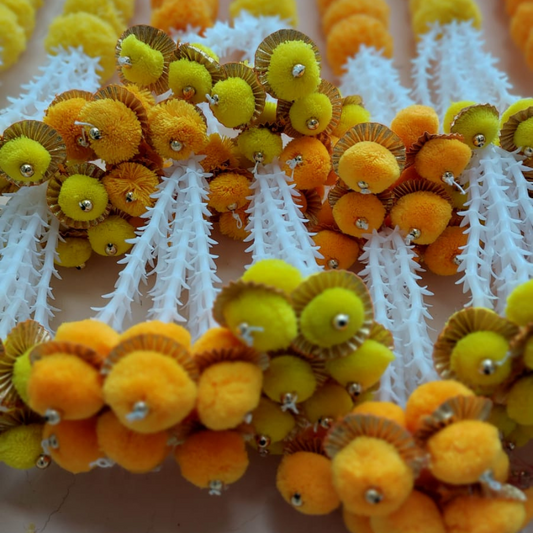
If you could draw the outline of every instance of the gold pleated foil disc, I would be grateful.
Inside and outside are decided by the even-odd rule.
[[[514,138],[516,131],[521,123],[533,117],[533,106],[532,106],[511,116],[503,126],[500,131],[500,144],[503,149],[509,152],[513,152],[524,147],[520,147],[516,146]]]

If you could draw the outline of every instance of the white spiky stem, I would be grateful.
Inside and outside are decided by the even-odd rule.
[[[433,25],[427,33],[422,36],[417,46],[417,54],[413,61],[412,72],[413,86],[412,95],[415,100],[423,105],[434,107],[433,97],[431,92],[430,83],[433,77],[431,71],[433,67],[433,63],[436,62],[439,55],[439,43],[438,38],[440,31],[439,25]]]

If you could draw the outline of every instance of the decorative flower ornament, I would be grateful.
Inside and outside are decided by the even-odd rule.
[[[473,150],[482,148],[493,143],[497,140],[499,132],[499,113],[496,107],[490,104],[476,104],[464,107],[455,114],[449,128],[450,132],[462,135],[467,145]]]
[[[525,156],[527,166],[531,166],[533,159],[533,107],[529,107],[511,116],[503,125],[500,134],[500,140],[502,148],[510,152],[519,150],[521,154]]]

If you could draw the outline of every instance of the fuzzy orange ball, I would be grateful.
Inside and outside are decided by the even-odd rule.
[[[137,433],[123,426],[113,412],[109,411],[99,416],[97,424],[97,435],[99,447],[106,456],[128,471],[135,473],[144,473],[152,471],[163,462],[170,450],[168,443],[168,433],[162,432],[147,434]]]
[[[366,15],[380,21],[387,29],[389,25],[390,8],[385,0],[335,0],[328,8],[322,18],[322,28],[323,32],[326,36],[337,23],[346,18],[353,15]]]
[[[177,462],[180,467],[182,476],[188,481],[200,488],[209,488],[211,482],[220,482],[225,485],[233,484],[240,479],[247,470],[249,462],[244,439],[239,433],[230,431],[201,431],[188,437],[184,443],[176,448],[174,455]]]
[[[424,253],[424,261],[426,265],[433,273],[444,276],[450,276],[457,274],[458,265],[455,260],[462,252],[462,248],[467,245],[468,236],[465,232],[465,228],[456,226],[446,228],[436,241],[429,245]]]
[[[512,18],[510,28],[511,35],[514,42],[521,51],[525,51],[529,35],[533,26],[533,2],[528,1],[520,4],[517,8]]]
[[[327,37],[327,59],[335,75],[340,76],[344,71],[344,66],[348,58],[356,55],[362,45],[382,50],[385,57],[392,57],[393,51],[393,40],[391,35],[381,21],[366,15],[352,15],[336,23],[331,29]]]
[[[431,382],[421,385],[413,391],[407,402],[405,409],[407,428],[413,433],[418,429],[424,417],[432,414],[440,405],[454,397],[459,396],[474,396],[474,392],[461,383],[453,380],[443,380]]]
[[[191,348],[191,336],[188,330],[179,324],[170,323],[166,323],[156,320],[147,321],[139,323],[131,327],[120,335],[120,342],[133,337],[146,334],[162,335],[171,339],[188,350]]]
[[[222,168],[223,166],[227,166],[230,168],[234,168],[238,166],[237,151],[232,138],[224,137],[214,132],[213,134],[209,135],[207,143],[199,152],[200,155],[205,155],[205,157],[200,163],[206,172],[210,172],[218,168]]]
[[[329,153],[324,144],[317,139],[309,137],[302,137],[293,140],[286,146],[280,156],[280,164],[285,173],[292,178],[298,189],[311,189],[323,185],[326,181],[331,169],[331,161]],[[301,161],[296,164],[296,160]]]
[[[406,419],[404,410],[399,406],[391,402],[377,401],[366,401],[356,406],[352,411],[353,414],[357,414],[372,415],[390,420],[405,428],[406,426]]]
[[[348,235],[359,238],[380,228],[385,220],[386,210],[383,204],[375,195],[363,194],[356,192],[351,192],[341,197],[333,207],[333,216],[337,225],[342,232]]]
[[[30,407],[38,413],[44,416],[49,409],[58,411],[64,420],[78,420],[87,418],[96,414],[104,405],[101,388],[102,380],[99,370],[79,357],[66,353],[57,352],[57,354],[49,355],[36,361],[32,366],[27,389]]]
[[[332,208],[329,201],[325,201],[322,205],[322,207],[319,212],[317,216],[319,224],[326,226],[337,226],[333,216]]]
[[[328,230],[320,230],[312,237],[314,242],[319,247],[319,251],[323,258],[317,258],[317,264],[327,269],[341,269],[345,270],[350,269],[357,260],[360,253],[360,247],[356,240],[336,231]]]
[[[63,421],[56,425],[45,424],[43,431],[43,439],[48,440],[50,453],[52,458],[61,468],[75,474],[86,472],[90,471],[94,466],[94,462],[104,457],[99,448],[96,431],[97,417],[87,419],[75,421]]]
[[[58,327],[54,340],[58,342],[64,341],[83,345],[97,352],[97,353],[102,362],[109,353],[118,343],[120,338],[118,333],[112,328],[103,322],[93,319],[79,320],[81,321],[64,322]]]
[[[340,500],[333,485],[332,475],[331,460],[322,455],[305,451],[301,451],[284,457],[278,467],[276,479],[276,487],[286,502],[293,506],[298,511],[307,515],[325,515],[331,513],[340,506]]]
[[[361,516],[351,513],[345,508],[343,508],[343,518],[344,524],[347,529],[351,533],[374,533],[370,523],[371,517]]]
[[[413,105],[399,111],[391,123],[391,130],[395,132],[400,138],[408,150],[424,133],[437,134],[439,130],[439,118],[437,112],[431,107],[420,105]]]
[[[248,203],[248,197],[252,195],[249,179],[244,175],[234,172],[223,172],[209,182],[209,190],[208,205],[220,213],[231,211],[241,208]]]
[[[150,25],[169,33],[171,29],[180,30],[186,30],[188,26],[199,28],[202,32],[207,28],[213,25],[212,9],[206,0],[188,0],[185,2],[182,0],[165,0],[158,8],[153,10]]]
[[[238,241],[243,241],[251,234],[246,228],[248,224],[248,215],[246,211],[250,205],[248,204],[240,209],[230,212],[221,213],[219,220],[219,229],[221,234]]]

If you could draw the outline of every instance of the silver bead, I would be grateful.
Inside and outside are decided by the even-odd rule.
[[[216,496],[220,496],[222,495],[222,491],[224,488],[224,484],[222,481],[218,480],[214,480],[209,482],[209,495]]]
[[[314,130],[318,129],[319,125],[320,124],[318,119],[313,117],[308,120],[307,119],[306,125],[309,130]]]
[[[329,417],[325,417],[323,418],[319,418],[318,423],[321,427],[325,429],[329,429],[333,424],[334,422],[333,418]]]
[[[128,69],[132,68],[133,65],[132,64],[130,57],[126,56],[121,56],[123,57],[118,57],[118,62],[119,66],[123,68]]]
[[[528,158],[533,157],[533,147],[525,147],[523,150],[524,155]]]
[[[446,171],[442,176],[442,178],[441,178],[443,182],[449,185],[453,185],[455,180],[455,177],[453,173],[449,171]]]
[[[55,450],[59,449],[59,442],[55,434],[51,434],[48,438],[48,445],[50,448]]]
[[[409,245],[415,240],[421,237],[421,232],[418,228],[414,228],[412,229],[411,229],[407,236],[406,241],[405,241],[407,245]]]
[[[77,270],[81,270],[85,268],[86,267],[86,263],[83,263],[75,267]]]
[[[134,201],[134,192],[132,191],[128,191],[130,192],[126,193],[125,198],[126,202],[130,203]]]
[[[268,436],[264,435],[256,435],[255,440],[256,440],[256,444],[259,449],[264,449],[268,447],[271,443],[271,439]]]
[[[341,331],[345,330],[348,326],[350,322],[350,316],[346,314],[340,314],[336,315],[333,319],[332,324],[335,329]]]
[[[298,493],[294,493],[291,498],[291,504],[296,507],[301,507],[303,503],[302,496]]]
[[[102,134],[100,130],[98,128],[94,127],[91,127],[89,131],[89,136],[94,140],[99,140],[102,138]]]
[[[170,140],[170,146],[173,151],[178,152],[182,150],[183,146],[183,145],[180,141],[176,140],[172,140],[171,142]]]
[[[302,164],[303,162],[303,156],[299,154],[294,157],[293,160],[294,161],[296,165]]]
[[[355,223],[355,224],[358,229],[367,230],[369,229],[369,225],[367,219],[365,218],[358,218]]]
[[[330,259],[327,264],[330,269],[338,269],[339,267],[339,263],[337,259]]]
[[[379,491],[377,489],[371,488],[373,489],[368,489],[365,493],[365,498],[368,503],[375,505],[380,503],[383,499],[383,494]]]
[[[27,178],[31,178],[34,174],[35,172],[34,168],[31,164],[25,163],[20,166],[20,173],[23,177]]]
[[[87,137],[81,136],[79,136],[76,141],[79,146],[84,147],[84,148],[89,147],[89,143],[86,138]]]
[[[357,184],[360,189],[361,194],[369,194],[372,192],[369,190],[369,186],[367,182],[363,181],[359,181]]]
[[[79,205],[80,209],[85,212],[90,212],[93,208],[93,204],[91,201],[91,200],[86,199],[81,201],[80,201],[78,205]]]
[[[187,86],[183,88],[182,93],[184,99],[188,100],[195,96],[196,92],[195,88],[191,86]]]
[[[50,456],[44,454],[40,454],[35,464],[35,466],[39,469],[46,469],[51,464],[51,460]]]
[[[262,163],[264,160],[264,153],[259,151],[260,152],[255,152],[253,155],[254,161],[257,163]]]
[[[462,260],[458,257],[460,256],[455,256],[453,259],[453,263],[458,266],[460,266],[462,264]]]
[[[306,68],[304,65],[300,64],[297,64],[293,66],[292,72],[292,76],[296,78],[299,78],[303,76],[305,72]]]
[[[61,417],[60,413],[56,410],[52,409],[48,409],[45,411],[44,418],[45,418],[47,423],[51,425],[56,425],[60,423],[61,421]]]
[[[354,382],[351,382],[347,384],[346,389],[349,394],[352,398],[354,397],[358,397],[363,391],[363,390],[362,386],[358,383]]]
[[[472,141],[475,147],[476,146],[478,148],[482,148],[486,143],[486,139],[484,135],[482,134],[478,134],[476,135],[475,135]]]
[[[145,419],[149,412],[149,407],[147,403],[143,401],[137,401],[133,406],[131,412],[126,415],[126,419],[130,422],[139,421]]]
[[[238,205],[237,203],[233,203],[227,206],[228,211],[235,211],[237,209]]]
[[[112,256],[116,255],[118,251],[116,245],[112,243],[108,243],[106,246],[105,251],[106,255],[111,256]]]
[[[493,375],[496,371],[496,365],[493,360],[489,359],[484,359],[481,363],[479,367],[479,373],[485,375],[485,376],[489,376]]]

